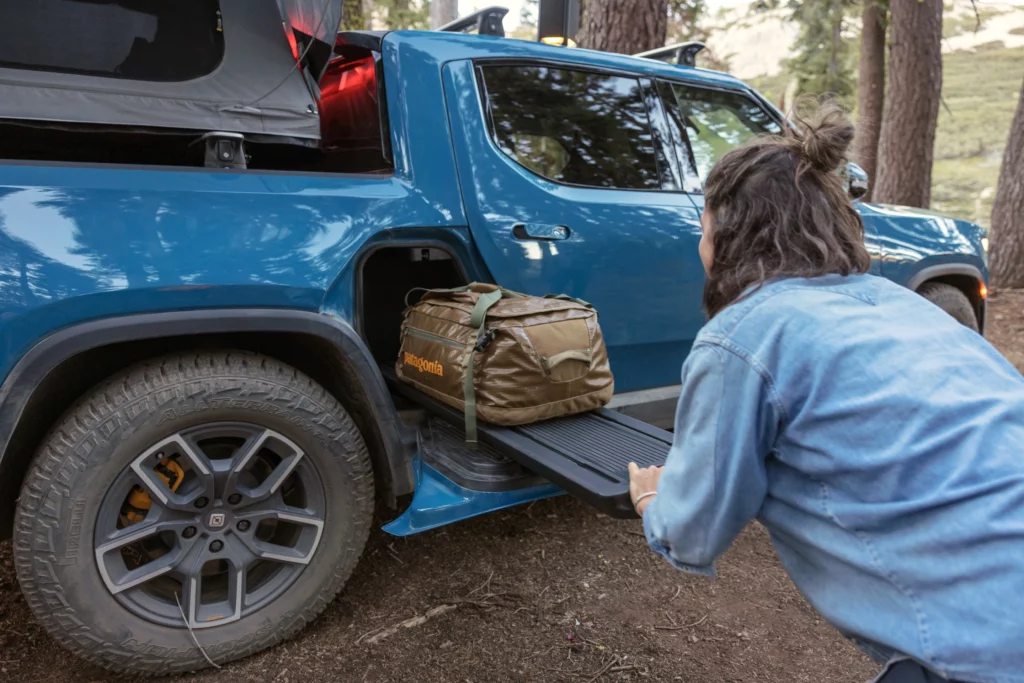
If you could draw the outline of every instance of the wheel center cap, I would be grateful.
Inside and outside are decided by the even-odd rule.
[[[212,530],[219,530],[224,528],[227,523],[227,515],[223,512],[218,512],[216,511],[209,514],[206,520],[206,525]]]

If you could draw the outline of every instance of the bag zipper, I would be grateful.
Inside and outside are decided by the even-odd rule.
[[[441,343],[458,348],[465,349],[468,345],[439,335],[424,331],[409,327],[405,328],[409,335]]]

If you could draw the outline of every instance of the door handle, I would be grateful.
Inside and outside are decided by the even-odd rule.
[[[567,239],[570,235],[570,231],[568,227],[563,225],[554,225],[535,223],[518,223],[513,226],[513,235],[516,239],[523,240],[536,240],[557,241]]]

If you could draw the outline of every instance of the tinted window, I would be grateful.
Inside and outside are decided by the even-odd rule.
[[[553,180],[574,185],[614,188],[658,189],[660,184],[653,139],[639,81],[633,78],[539,66],[489,66],[482,69],[487,102],[496,142],[503,152],[534,173]]]
[[[668,98],[670,110],[676,105],[673,114],[677,115],[688,140],[696,170],[702,180],[706,178],[711,166],[727,152],[760,134],[782,132],[779,124],[761,107],[753,100],[741,94],[697,88],[673,84],[669,88],[673,96]]]
[[[92,0],[33,0],[3,2],[0,6],[0,66],[152,81],[184,81],[207,75],[222,61],[223,45],[218,0],[120,0],[116,2],[96,2]]]

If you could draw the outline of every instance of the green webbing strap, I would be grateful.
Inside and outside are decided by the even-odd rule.
[[[475,354],[482,339],[485,331],[487,311],[503,297],[503,293],[501,289],[480,295],[471,313],[471,325],[477,329],[477,341],[469,351],[467,367],[463,379],[466,442],[475,446],[477,439],[476,400],[474,382],[474,364]]]

